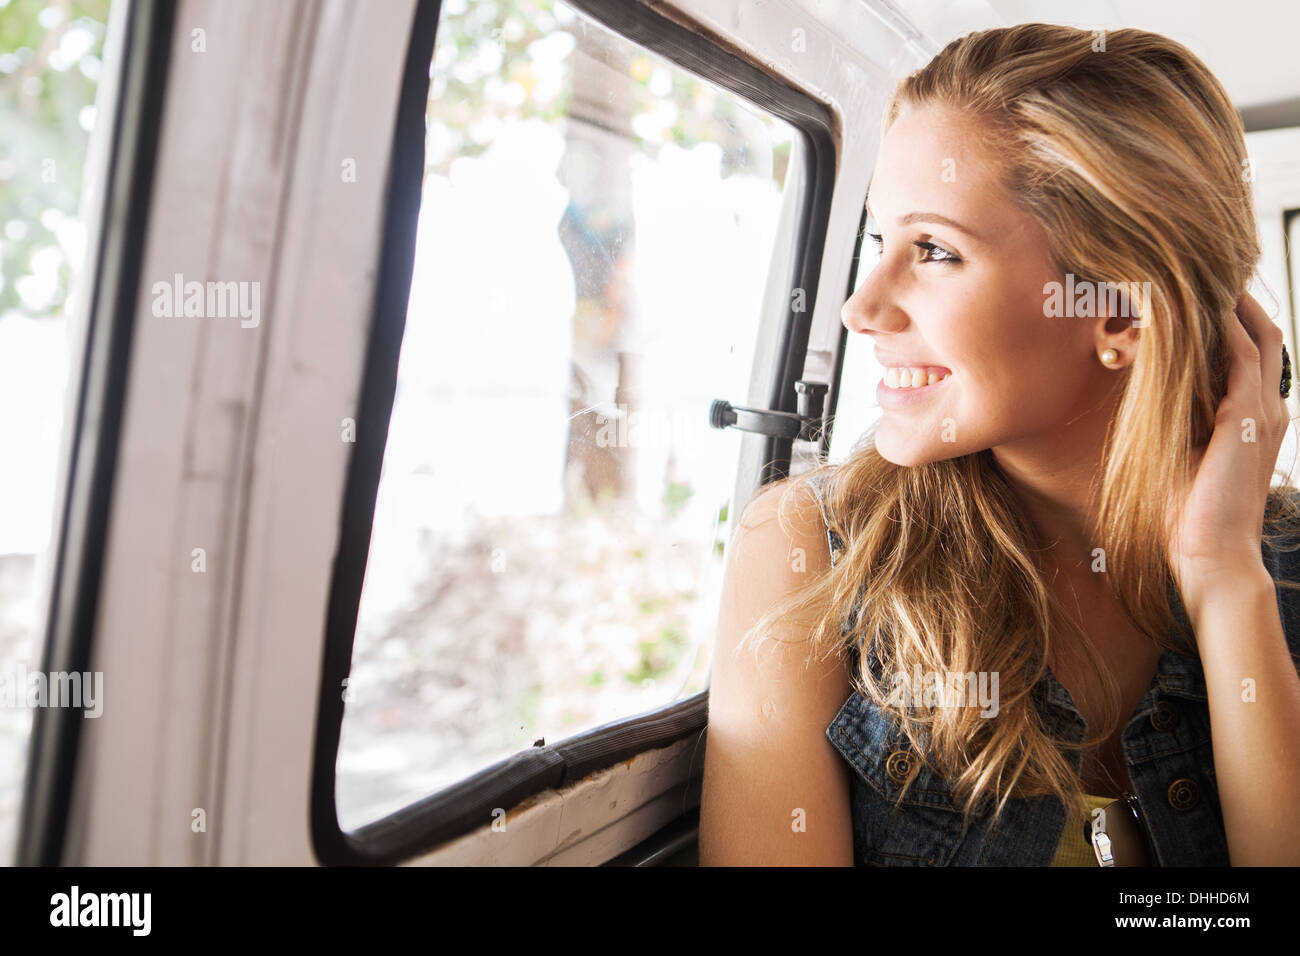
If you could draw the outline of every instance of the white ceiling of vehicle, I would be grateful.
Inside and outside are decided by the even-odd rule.
[[[1293,0],[1239,0],[1235,3],[1193,2],[1186,0],[868,0],[869,5],[893,10],[916,26],[937,49],[950,40],[973,30],[1022,22],[1049,22],[1094,29],[1135,27],[1161,33],[1188,46],[1220,78],[1238,109],[1300,99],[1300,68],[1297,64],[1296,43],[1300,33],[1300,5]]]

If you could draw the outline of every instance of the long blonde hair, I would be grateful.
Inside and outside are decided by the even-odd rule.
[[[970,34],[953,42],[897,88],[886,115],[886,129],[905,105],[939,104],[980,122],[1001,165],[1007,197],[1046,228],[1054,267],[1084,280],[1127,287],[1139,277],[1150,282],[1139,349],[1109,431],[1091,509],[1093,541],[1103,550],[1108,584],[1135,627],[1162,648],[1195,654],[1185,614],[1173,613],[1173,579],[1162,549],[1167,489],[1180,486],[1192,448],[1208,441],[1228,377],[1226,326],[1259,258],[1242,126],[1219,82],[1186,47],[1157,34],[1129,28],[1097,35],[1065,26],[1028,24]],[[746,638],[757,644],[784,615],[821,608],[808,660],[855,651],[854,688],[898,720],[916,754],[952,783],[967,821],[992,798],[1000,815],[1008,798],[1055,794],[1077,815],[1085,812],[1082,783],[1062,751],[1095,749],[1120,726],[1119,688],[1095,648],[1042,582],[1032,528],[990,449],[914,467],[894,465],[876,452],[871,431],[842,465],[822,464],[786,485],[786,498],[810,478],[825,477],[825,506],[847,549],[829,572],[763,616]],[[1074,635],[1099,679],[1105,718],[1090,740],[1074,743],[1052,738],[1041,724],[1032,691],[1044,676],[1059,627]],[[883,676],[997,672],[1000,712],[990,720],[971,707],[902,708],[891,705]],[[1264,538],[1276,547],[1291,539],[1299,512],[1288,488],[1269,492]],[[870,667],[868,646],[880,660],[879,674]]]

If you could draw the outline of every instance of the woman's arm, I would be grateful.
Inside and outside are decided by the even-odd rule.
[[[1224,570],[1184,584],[1188,596],[1183,601],[1196,637],[1208,691],[1214,763],[1231,865],[1300,866],[1300,676],[1289,653],[1279,613],[1274,582],[1261,561],[1257,568],[1247,563],[1234,570]]]
[[[749,645],[736,652],[737,642],[770,606],[830,567],[826,538],[817,501],[800,489],[800,506],[788,518],[794,537],[781,528],[776,512],[781,489],[766,489],[747,508],[728,555],[711,677],[699,844],[701,865],[853,865],[848,768],[824,732],[851,693],[847,670],[834,659],[805,668],[810,621],[781,621],[755,656]]]
[[[1220,402],[1209,442],[1193,453],[1194,475],[1181,508],[1178,494],[1170,498],[1168,557],[1197,641],[1207,685],[1216,776],[1232,865],[1300,865],[1300,678],[1289,654],[1272,579],[1262,560],[1261,540],[1272,476],[1291,415],[1280,390],[1283,364],[1283,334],[1253,297],[1243,294],[1225,328],[1229,349],[1227,392]]]

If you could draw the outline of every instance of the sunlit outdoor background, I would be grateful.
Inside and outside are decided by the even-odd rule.
[[[69,362],[68,319],[76,304],[69,300],[73,276],[82,266],[87,237],[79,213],[86,146],[96,121],[95,96],[100,74],[109,0],[0,0],[0,591],[0,671],[40,668],[36,628],[40,617],[40,576],[49,550]],[[11,860],[32,711],[25,707],[0,707],[0,861]]]
[[[558,1],[461,2],[442,6],[432,70],[427,126],[427,166],[405,336],[349,683],[338,766],[338,806],[344,829],[368,822],[523,749],[669,704],[706,687],[739,437],[707,426],[711,400],[747,396],[767,273],[791,237],[776,232],[795,147],[793,128],[595,24]]]

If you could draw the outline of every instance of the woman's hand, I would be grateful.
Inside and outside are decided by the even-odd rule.
[[[1193,479],[1180,515],[1176,511],[1177,495],[1171,500],[1167,516],[1169,564],[1185,601],[1191,591],[1242,571],[1256,571],[1262,564],[1261,544],[1265,505],[1278,455],[1289,421],[1289,411],[1280,393],[1283,335],[1252,296],[1244,293],[1235,306],[1236,321],[1227,322],[1230,354],[1227,391],[1218,408],[1209,444],[1193,449],[1189,466]]]

